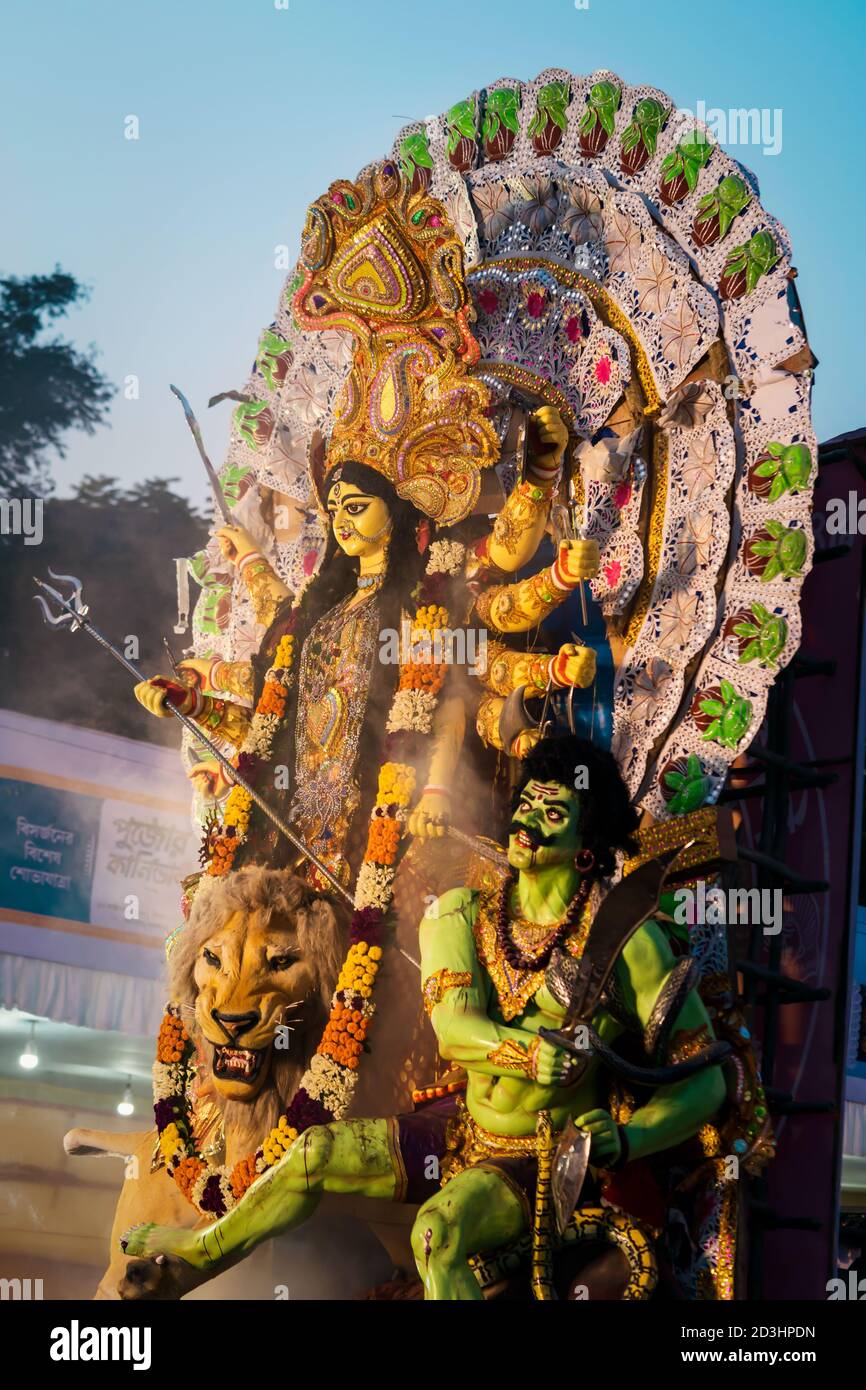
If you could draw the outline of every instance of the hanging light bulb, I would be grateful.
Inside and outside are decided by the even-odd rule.
[[[39,1060],[35,1045],[35,1021],[31,1021],[31,1027],[30,1036],[24,1050],[19,1057],[19,1064],[23,1069],[30,1070],[36,1068]]]
[[[128,1075],[127,1084],[124,1090],[122,1098],[115,1108],[119,1116],[128,1117],[134,1115],[134,1105],[131,1084],[131,1079]]]

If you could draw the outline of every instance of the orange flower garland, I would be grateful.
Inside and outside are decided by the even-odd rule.
[[[191,1203],[204,1215],[221,1215],[239,1201],[256,1177],[281,1160],[300,1133],[311,1125],[342,1117],[352,1100],[359,1064],[375,1009],[371,998],[383,953],[377,939],[391,901],[398,852],[416,785],[416,769],[410,764],[386,760],[380,767],[367,843],[356,886],[349,949],[338,978],[327,1022],[316,1052],[285,1114],[264,1140],[260,1150],[239,1160],[230,1171],[207,1163],[196,1153],[191,1130],[193,1068],[189,1065],[193,1047],[187,1031],[170,1010],[160,1030],[154,1078],[155,1115],[168,1170]],[[402,665],[386,728],[391,735],[431,734],[437,697],[446,677],[445,663],[433,661],[438,631],[448,628],[449,614],[444,605],[433,603],[418,607],[413,628],[427,635],[431,659],[418,659],[414,652]],[[284,710],[293,639],[287,636],[280,641],[241,753],[266,757]],[[231,834],[214,839],[209,874],[226,874],[246,833],[251,811],[249,796],[236,786],[229,795],[223,822]],[[426,576],[440,579],[461,572],[465,549],[457,542],[435,542],[430,548]]]

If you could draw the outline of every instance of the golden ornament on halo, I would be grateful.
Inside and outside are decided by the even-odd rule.
[[[319,502],[324,471],[349,459],[372,467],[392,483],[398,495],[441,524],[450,525],[470,515],[480,492],[480,470],[498,461],[499,440],[488,414],[490,399],[487,387],[470,373],[480,349],[468,326],[469,305],[462,248],[442,203],[423,193],[412,194],[394,165],[385,162],[362,175],[356,183],[337,181],[308,211],[300,254],[305,277],[292,302],[296,316],[306,330],[350,331],[356,340],[352,367],[336,401],[334,427],[326,452],[310,452],[313,483]]]

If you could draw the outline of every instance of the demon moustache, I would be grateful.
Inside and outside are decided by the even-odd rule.
[[[557,842],[559,836],[555,834],[546,834],[535,828],[513,819],[509,826],[509,837],[521,835],[531,842],[530,847],[535,850],[539,848],[549,846]]]

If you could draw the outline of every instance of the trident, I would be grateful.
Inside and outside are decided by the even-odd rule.
[[[35,582],[63,611],[55,616],[46,600],[40,595],[34,595],[35,600],[41,606],[45,623],[54,628],[64,627],[72,633],[82,629],[97,642],[140,683],[145,677],[99,630],[89,619],[89,606],[82,602],[82,581],[74,577],[56,574],[49,569],[49,574],[55,581],[70,585],[70,594],[67,598],[58,590],[34,576]],[[352,905],[352,897],[331,871],[289,827],[281,817],[245,779],[225,756],[192,720],[169,704],[172,715],[199,741],[218,762],[231,781],[242,787],[269,820],[305,858],[309,860],[344,900]]]

